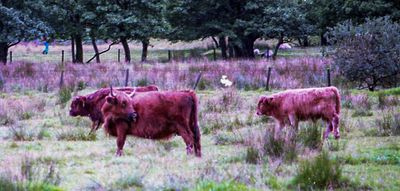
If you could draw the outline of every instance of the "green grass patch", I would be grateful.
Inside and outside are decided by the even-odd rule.
[[[254,191],[257,189],[253,189],[246,186],[245,184],[239,183],[232,181],[227,181],[219,183],[214,182],[210,181],[205,181],[207,182],[200,182],[196,187],[194,190],[195,191]]]

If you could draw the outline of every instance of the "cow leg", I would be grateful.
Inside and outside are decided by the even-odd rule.
[[[117,125],[116,130],[117,128],[117,147],[116,156],[122,156],[123,152],[123,148],[126,138],[127,134],[127,130],[128,128],[126,123],[125,122],[121,123],[121,122]]]
[[[94,132],[96,124],[96,122],[92,122],[91,131],[90,129],[89,135],[90,135]]]
[[[332,122],[332,120],[328,120],[330,121],[327,121],[327,127],[324,133],[324,140],[328,138],[330,133],[333,129]]]
[[[339,125],[339,120],[340,120],[338,115],[336,114],[335,114],[332,121],[333,131],[335,139],[339,139],[340,138]]]
[[[298,130],[298,121],[295,115],[294,114],[290,114],[289,117],[289,121],[292,128],[292,129],[288,130],[290,131],[286,133],[286,142],[287,142],[291,139],[289,138],[293,138],[293,134],[296,135]]]
[[[97,125],[95,129],[96,131],[100,128],[101,122],[99,121],[98,120]]]
[[[285,125],[283,121],[277,121],[275,126],[274,133],[274,139],[279,139],[281,129],[283,129]]]
[[[185,126],[179,126],[178,128],[178,132],[179,134],[183,139],[186,145],[187,155],[193,154],[194,140],[194,136],[192,132],[190,130],[189,132],[189,127],[188,125],[185,129]]]

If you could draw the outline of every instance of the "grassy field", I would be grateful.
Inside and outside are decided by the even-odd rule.
[[[198,91],[200,104],[199,121],[202,133],[202,158],[187,156],[183,141],[179,136],[165,141],[154,141],[129,137],[125,146],[125,156],[115,158],[116,142],[115,138],[105,136],[101,128],[94,136],[88,136],[90,121],[86,118],[72,118],[68,116],[69,102],[60,104],[60,94],[29,91],[14,93],[1,93],[0,100],[1,107],[0,112],[0,164],[2,177],[12,177],[13,182],[47,182],[47,188],[66,190],[123,190],[127,189],[140,190],[206,190],[210,188],[226,190],[276,190],[299,189],[293,182],[303,161],[310,161],[321,152],[321,131],[316,134],[317,148],[311,148],[305,141],[310,134],[304,131],[295,145],[295,157],[288,162],[282,157],[275,157],[266,154],[265,147],[274,147],[265,140],[266,130],[272,128],[274,121],[255,116],[255,107],[259,96],[271,92],[257,91],[239,91],[229,88],[210,91]],[[341,117],[341,126],[342,138],[338,141],[331,139],[323,145],[323,149],[328,150],[330,158],[339,162],[342,169],[341,186],[337,189],[400,190],[400,138],[398,132],[400,128],[400,114],[399,98],[390,94],[369,95],[363,91],[352,92],[343,90],[343,107]],[[312,122],[301,123],[301,130],[313,128]],[[93,91],[93,89],[86,89],[78,93],[83,94]],[[319,123],[319,131],[323,128]]]
[[[59,65],[58,53],[69,46],[57,46],[50,49],[51,53],[44,58],[40,53],[41,47],[30,44],[13,47],[15,59],[19,61],[0,68],[2,75],[0,84],[0,190],[185,190],[317,190],[321,189],[356,190],[400,190],[400,88],[387,89],[375,92],[353,89],[354,84],[344,81],[337,71],[332,70],[332,83],[340,88],[342,103],[340,128],[341,138],[338,142],[332,138],[322,144],[322,132],[326,125],[322,123],[303,122],[297,135],[289,143],[271,138],[274,120],[254,115],[259,96],[290,88],[326,86],[326,68],[332,66],[330,58],[320,58],[320,47],[280,51],[280,57],[276,60],[233,60],[212,62],[206,59],[179,61],[168,63],[150,62],[140,66],[115,63],[115,54],[104,55],[104,60],[112,62],[92,65],[73,64]],[[86,118],[67,116],[72,96],[86,94],[108,85],[123,86],[126,68],[131,70],[128,84],[134,86],[154,83],[162,89],[179,89],[192,87],[196,76],[202,71],[203,75],[198,87],[199,105],[199,123],[201,130],[202,158],[187,156],[183,140],[177,136],[169,140],[157,141],[128,137],[123,157],[115,157],[116,139],[105,135],[102,128],[96,134],[88,135],[91,122]],[[168,49],[182,50],[189,57],[191,49],[205,50],[211,41],[172,44],[156,41],[149,55],[151,60],[161,60],[166,58]],[[272,67],[270,86],[273,92],[264,91],[267,67]],[[235,84],[231,87],[223,87],[219,81],[222,75],[227,75]],[[138,61],[140,48],[139,44],[132,44],[133,59]],[[62,67],[65,71],[64,82],[65,88],[59,89],[60,72]],[[84,46],[86,56],[90,54],[91,46]],[[257,42],[257,46],[264,47],[266,42]],[[100,49],[106,48],[101,44]],[[116,52],[117,46],[112,51]]]
[[[205,57],[212,58],[214,44],[212,40],[208,38],[202,41],[182,42],[177,42],[173,43],[165,40],[152,39],[148,51],[148,60],[151,62],[166,62],[168,59],[168,50],[172,50],[172,59],[180,60],[198,57]],[[65,62],[71,62],[71,48],[68,40],[67,42],[56,44],[51,44],[49,53],[45,55],[42,54],[44,47],[40,42],[33,43],[21,43],[10,48],[13,53],[13,62],[24,62],[43,63],[47,62],[54,63],[60,63],[61,61],[62,50],[64,50]],[[321,47],[299,48],[294,47],[293,49],[287,50],[282,50],[278,51],[278,56],[283,57],[313,56],[321,56]],[[121,61],[125,60],[122,45],[118,44],[111,47],[110,51],[105,53],[100,56],[102,62],[118,62],[118,48],[121,52]],[[141,58],[141,43],[133,41],[130,44],[132,63],[140,62]],[[83,45],[85,63],[94,55],[93,46],[88,42]],[[267,41],[263,40],[257,40],[254,46],[264,52],[267,46],[273,47],[275,42],[272,40]],[[100,43],[98,46],[100,52],[108,48],[108,43]],[[218,58],[221,58],[219,48],[216,52]],[[94,64],[95,60],[92,61]]]

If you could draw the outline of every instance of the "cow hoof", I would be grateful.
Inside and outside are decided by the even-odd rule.
[[[123,151],[121,150],[117,150],[115,154],[116,157],[119,157],[123,155]]]
[[[193,154],[193,148],[190,146],[189,145],[186,149],[187,151],[187,155],[189,155]]]

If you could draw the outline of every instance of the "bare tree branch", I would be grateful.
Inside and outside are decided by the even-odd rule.
[[[90,63],[95,57],[100,55],[104,53],[109,51],[111,49],[111,45],[112,46],[119,43],[119,41],[115,41],[111,43],[106,50],[103,51],[98,53],[99,54],[96,54],[85,63]]]

